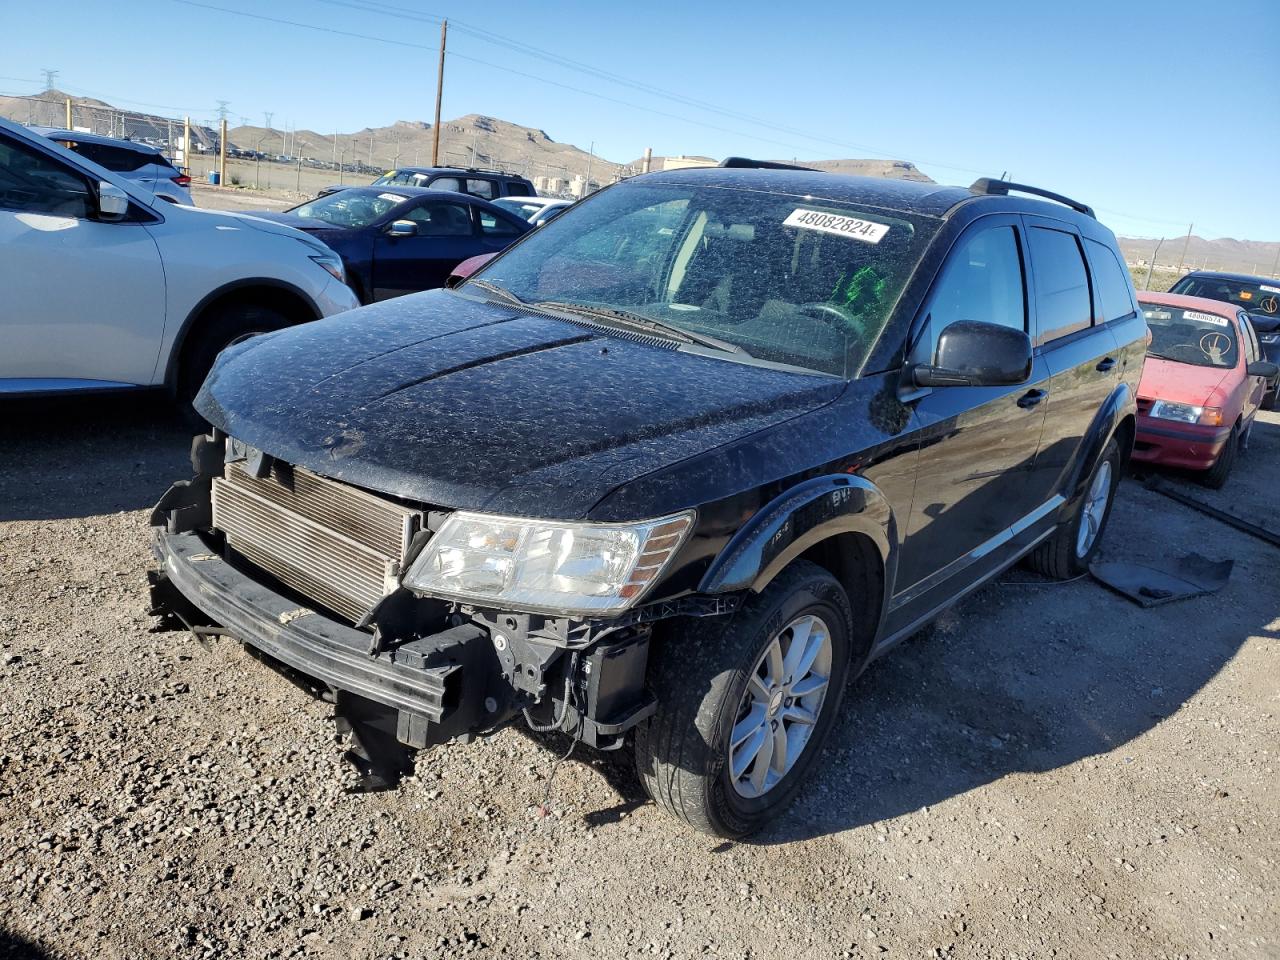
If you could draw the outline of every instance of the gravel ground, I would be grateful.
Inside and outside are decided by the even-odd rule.
[[[397,792],[350,795],[326,708],[246,655],[234,642],[150,632],[145,585],[147,511],[172,479],[186,475],[186,436],[151,397],[125,401],[0,407],[0,955],[99,958],[204,957],[833,958],[904,957],[1259,958],[1280,956],[1277,647],[1280,625],[1275,549],[1126,480],[1105,541],[1108,557],[1155,558],[1193,550],[1237,562],[1223,593],[1144,611],[1087,580],[1055,586],[1015,569],[856,680],[820,772],[785,823],[746,843],[721,843],[683,829],[647,803],[622,758],[579,756],[558,768],[547,818],[536,815],[558,744],[509,729],[481,743],[428,753]],[[1275,525],[1273,476],[1280,461],[1280,417],[1268,414],[1225,491],[1187,490]]]

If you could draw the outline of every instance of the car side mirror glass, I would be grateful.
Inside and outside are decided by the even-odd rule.
[[[391,223],[386,229],[386,234],[391,237],[397,237],[401,238],[417,236],[418,232],[418,226],[416,222],[411,220],[398,220]]]
[[[946,327],[939,337],[932,364],[917,364],[912,370],[912,378],[916,386],[924,387],[1017,385],[1030,379],[1032,367],[1032,343],[1025,332],[997,324],[974,321],[958,321]]]
[[[1258,360],[1248,364],[1246,368],[1246,376],[1259,377],[1266,379],[1271,379],[1280,374],[1280,366],[1273,362],[1264,360]]]
[[[128,194],[120,188],[106,181],[101,181],[98,185],[98,210],[99,216],[105,219],[119,219],[127,215],[130,201]]]

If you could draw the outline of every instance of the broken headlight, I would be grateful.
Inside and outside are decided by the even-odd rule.
[[[452,513],[410,567],[402,582],[411,590],[433,596],[524,610],[574,615],[607,615],[621,612],[639,600],[660,575],[692,527],[693,515],[688,512],[636,523],[577,523],[498,517],[466,512]]]

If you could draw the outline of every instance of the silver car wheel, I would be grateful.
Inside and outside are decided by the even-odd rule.
[[[1111,460],[1104,460],[1099,466],[1082,507],[1076,546],[1077,557],[1084,558],[1095,544],[1105,518],[1111,493],[1112,465]]]
[[[753,667],[728,742],[729,777],[737,794],[754,799],[767,793],[790,772],[807,745],[825,703],[832,666],[833,650],[829,626],[818,616],[804,615],[792,621],[770,640]]]

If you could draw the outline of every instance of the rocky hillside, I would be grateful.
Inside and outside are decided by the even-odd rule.
[[[1280,251],[1280,243],[1242,240],[1232,238],[1208,239],[1193,235],[1187,243],[1185,236],[1166,239],[1160,247],[1155,259],[1157,267],[1176,270],[1181,260],[1184,272],[1194,269],[1216,270],[1266,276],[1276,276],[1277,255]],[[1126,260],[1133,264],[1149,262],[1157,245],[1154,239],[1122,238],[1118,240]],[[1187,249],[1183,259],[1184,242]]]

